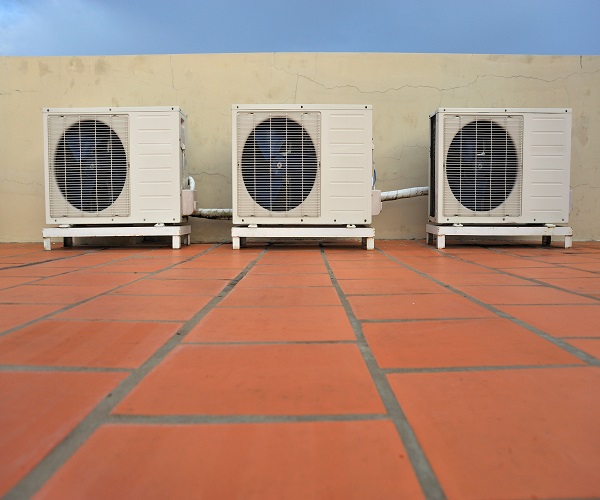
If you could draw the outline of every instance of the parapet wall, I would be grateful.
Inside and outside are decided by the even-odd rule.
[[[188,158],[190,172],[197,181],[199,204],[203,207],[231,207],[231,103],[352,103],[373,105],[375,157],[378,189],[391,190],[428,184],[429,114],[439,107],[534,107],[573,108],[571,183],[574,203],[570,221],[577,240],[600,240],[600,195],[600,56],[564,56],[332,53],[262,53],[86,57],[0,57],[0,241],[41,241],[41,229],[45,226],[42,113],[43,107],[180,106],[189,115]],[[382,213],[374,219],[377,238],[396,239],[423,238],[427,214],[426,197],[387,202]],[[230,239],[230,221],[193,220],[192,241],[221,241]]]

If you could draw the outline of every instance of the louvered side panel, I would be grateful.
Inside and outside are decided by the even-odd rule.
[[[132,113],[132,127],[133,131],[131,139],[132,157],[135,167],[132,172],[132,189],[135,201],[134,207],[136,219],[142,222],[179,222],[181,216],[180,199],[182,170],[179,116],[177,112],[148,111],[141,113]]]
[[[327,213],[333,223],[353,224],[361,224],[370,223],[371,219],[372,157],[372,133],[371,110],[363,109],[331,111],[323,120],[324,133],[327,139],[324,145],[323,163],[327,165],[323,195]]]
[[[532,220],[546,222],[568,222],[569,204],[570,176],[571,114],[563,113],[561,114],[542,114],[532,115],[528,121],[528,131],[525,147],[525,152],[528,168],[526,173],[527,177],[528,192],[524,202]]]

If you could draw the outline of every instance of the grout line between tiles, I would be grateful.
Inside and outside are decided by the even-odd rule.
[[[383,369],[384,373],[389,374],[422,373],[437,373],[460,372],[482,372],[510,370],[518,370],[557,369],[584,368],[587,366],[580,364],[562,364],[550,365],[546,364],[544,365],[501,365],[453,367],[441,367],[419,368],[389,368]]]
[[[501,268],[493,268],[481,263],[465,259],[459,256],[446,253],[434,248],[439,253],[445,256],[461,262],[479,266],[490,271],[530,282],[534,285],[541,286],[569,293],[586,298],[600,301],[600,298],[584,293],[578,292],[542,281],[538,279],[524,276],[511,272]],[[492,248],[487,248],[489,251],[509,256],[516,259],[531,260],[534,262],[548,263],[544,261],[531,259],[526,257],[518,256]],[[553,266],[559,267],[567,269],[571,269],[566,265],[559,263],[552,263]],[[594,304],[577,304],[580,305],[596,305]],[[498,287],[503,285],[494,285]],[[539,304],[530,304],[533,305],[541,305]],[[414,272],[416,270],[411,268]]]
[[[591,299],[600,302],[600,299],[591,295],[580,292],[577,292],[570,289],[561,287],[556,285],[545,282],[535,278],[524,277],[504,270],[499,270],[497,271],[505,275],[522,279],[532,282],[533,286],[541,286],[547,288],[565,292],[568,293],[585,298]],[[589,305],[598,305],[596,304],[586,304]],[[579,305],[587,305],[585,304],[576,304]],[[528,286],[527,284],[522,286]]]
[[[99,248],[88,251],[83,251],[79,254],[75,254],[64,256],[60,256],[56,258],[52,258],[47,260],[40,261],[21,264],[17,264],[6,267],[0,268],[0,270],[24,268],[46,263],[53,262],[58,262],[63,260],[67,260],[75,257],[79,257],[88,255],[93,254],[97,252],[101,252],[104,248]]]
[[[279,341],[200,341],[183,341],[185,345],[219,346],[246,346],[269,345],[295,345],[336,344],[355,344],[356,340],[301,340],[289,341],[281,340]]]
[[[490,317],[473,316],[471,317],[452,317],[444,318],[446,317],[424,318],[415,318],[401,319],[397,318],[389,319],[367,319],[359,320],[362,324],[375,323],[373,324],[384,323],[414,323],[446,321],[454,321],[477,320],[482,321],[486,320],[495,319]]]
[[[458,295],[465,298],[502,318],[507,319],[539,336],[571,354],[579,359],[592,366],[600,366],[600,360],[592,356],[584,351],[569,344],[560,338],[554,337],[539,329],[495,307],[467,294],[456,288],[440,281],[422,271],[402,262],[393,256],[380,249],[376,249],[380,252],[399,264],[428,279],[438,284],[443,285]],[[586,304],[578,304],[578,307],[585,306]],[[595,306],[595,304],[587,304],[588,305]]]
[[[215,424],[280,423],[323,422],[336,422],[376,420],[388,420],[388,416],[384,414],[316,414],[314,415],[110,415],[106,423],[111,424],[142,425],[183,425],[206,424]]]
[[[321,253],[333,285],[342,303],[355,334],[358,347],[388,414],[397,431],[402,442],[422,490],[427,499],[444,499],[445,495],[440,483],[433,470],[404,412],[393,391],[385,373],[380,369],[363,333],[361,323],[356,317],[347,298],[337,280],[329,264],[326,253],[321,246]]]
[[[114,291],[153,276],[178,265],[183,262],[188,262],[211,251],[212,250],[219,247],[222,244],[217,244],[201,252],[190,257],[154,272],[145,274],[134,280],[117,286],[113,288],[78,302],[70,304],[45,315],[24,323],[0,332],[0,337],[4,336],[41,321],[47,320],[58,314],[65,312],[78,306],[87,303],[94,299],[102,296],[111,294]],[[39,304],[23,304],[26,305],[41,305]],[[77,269],[73,271],[79,271],[82,269]],[[43,305],[53,305],[51,304],[40,304]],[[99,264],[100,266],[107,263]]]
[[[49,371],[56,372],[110,372],[129,373],[136,369],[134,368],[98,367],[72,366],[35,365],[16,365],[2,364],[0,367],[0,372],[47,372]]]
[[[31,471],[27,474],[6,494],[5,499],[15,499],[30,498],[58,471],[100,426],[109,420],[111,412],[142,380],[154,368],[181,343],[184,338],[235,286],[247,273],[265,253],[266,248],[234,278],[230,281],[226,287],[188,321],[161,347],[143,364],[133,372],[96,405],[70,433],[38,462]]]

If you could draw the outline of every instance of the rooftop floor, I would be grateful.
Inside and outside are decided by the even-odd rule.
[[[600,243],[577,243],[569,250],[555,246],[450,246],[441,251],[416,241],[376,241],[376,251],[341,245],[252,246],[233,252],[230,245],[194,245],[177,250],[142,246],[131,248],[60,248],[44,253],[41,244],[0,244],[0,496],[11,498],[159,498],[173,497],[266,499],[561,498],[600,497]]]

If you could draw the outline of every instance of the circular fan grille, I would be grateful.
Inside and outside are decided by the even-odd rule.
[[[98,212],[104,210],[114,203],[122,191],[125,184],[127,173],[127,160],[124,146],[116,133],[107,125],[97,120],[90,120],[81,121],[69,127],[64,133],[58,143],[54,159],[54,170],[56,182],[62,194],[71,205],[85,212]]]
[[[519,169],[517,149],[509,134],[504,128],[489,120],[476,120],[463,127],[454,137],[448,150],[446,162],[446,172],[448,183],[453,194],[462,205],[471,210],[479,212],[492,210],[505,202],[515,186]]]
[[[304,201],[311,191],[315,183],[318,163],[316,149],[309,135],[300,124],[293,120],[283,117],[272,117],[260,123],[249,136],[244,145],[241,163],[243,181],[248,192],[255,202],[269,211],[284,212],[294,209]]]

